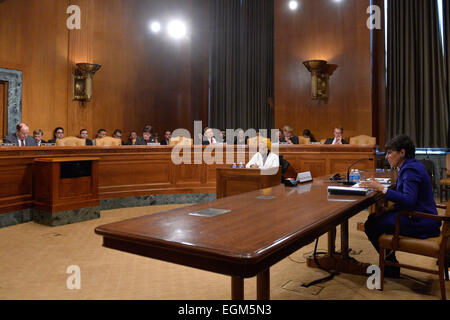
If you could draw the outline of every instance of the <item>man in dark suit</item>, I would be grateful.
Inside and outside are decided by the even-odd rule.
[[[341,127],[336,127],[334,130],[334,138],[328,138],[325,142],[324,144],[330,144],[334,145],[343,144],[349,144],[343,138],[343,133],[344,129]]]
[[[42,139],[43,135],[43,131],[40,129],[38,129],[33,131],[33,138],[35,139],[36,145],[37,146],[41,146],[42,143],[47,143]]]
[[[202,140],[202,145],[213,145],[218,143],[214,136],[214,132],[212,128],[205,128],[204,133],[203,142]]]
[[[171,135],[171,131],[166,131],[164,137],[161,141],[160,144],[163,145],[169,145],[170,143]]]
[[[32,137],[28,135],[29,133],[29,128],[25,123],[21,123],[16,126],[16,133],[12,135],[5,137],[4,136],[3,142],[5,143],[9,143],[14,144],[19,147],[34,146],[36,146],[36,141]]]
[[[148,125],[144,127],[142,137],[137,137],[135,145],[146,145],[149,143],[155,143],[155,141],[153,137],[152,136],[152,127],[149,125]]]
[[[125,145],[125,144],[122,139],[122,131],[120,129],[116,129],[113,134],[113,138],[120,139],[121,141],[121,145]]]
[[[80,137],[81,139],[85,139],[86,141],[86,146],[93,146],[93,141],[88,138],[88,130],[86,129],[81,129],[80,132]]]

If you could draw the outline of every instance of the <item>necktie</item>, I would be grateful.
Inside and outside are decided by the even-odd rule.
[[[213,144],[213,138],[211,138],[211,144]]]
[[[20,140],[20,147],[23,147],[24,145],[24,140]]]

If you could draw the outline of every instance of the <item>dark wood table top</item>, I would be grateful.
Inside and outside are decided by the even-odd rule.
[[[104,237],[104,246],[149,257],[228,275],[242,277],[253,277],[300,248],[312,242],[317,238],[382,198],[383,194],[372,192],[365,196],[332,196],[327,194],[327,187],[334,184],[329,181],[328,176],[315,179],[312,183],[300,185],[294,188],[281,185],[275,187],[229,197],[210,202],[140,217],[97,227],[94,232]],[[189,213],[208,208],[228,209],[232,211],[216,217],[202,217],[189,215]],[[258,199],[260,195],[276,197],[272,199]],[[378,172],[378,176],[386,176],[386,173]]]

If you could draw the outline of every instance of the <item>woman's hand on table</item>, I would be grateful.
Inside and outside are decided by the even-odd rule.
[[[376,180],[367,180],[369,181],[364,181],[360,183],[360,186],[364,188],[369,188],[380,192],[384,192],[383,191],[385,187],[380,183]]]

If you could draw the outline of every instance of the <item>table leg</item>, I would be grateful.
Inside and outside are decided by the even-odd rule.
[[[267,269],[257,275],[257,300],[270,300],[270,269]]]
[[[328,232],[328,253],[330,254],[334,254],[335,252],[335,248],[336,232],[336,228],[333,228],[332,230]]]
[[[341,224],[341,250],[342,258],[344,259],[348,259],[349,257],[349,229],[348,220]]]
[[[357,275],[362,275],[367,276],[366,272],[369,265],[368,263],[362,263],[352,258],[350,258],[348,253],[349,249],[348,220],[341,225],[341,253],[335,253],[335,240],[336,230],[334,227],[328,234],[328,254],[317,258],[320,266],[328,270],[333,270],[341,273],[345,273]],[[313,257],[307,257],[307,267],[318,268]]]
[[[239,277],[232,277],[231,280],[231,296],[232,300],[244,300],[244,279]]]

